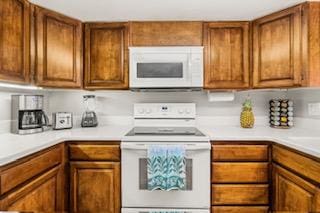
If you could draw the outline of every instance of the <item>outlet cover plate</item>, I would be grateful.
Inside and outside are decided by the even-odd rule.
[[[309,103],[308,106],[308,112],[309,116],[320,116],[320,103]]]

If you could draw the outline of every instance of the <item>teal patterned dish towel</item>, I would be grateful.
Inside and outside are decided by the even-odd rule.
[[[173,190],[186,190],[186,169],[185,150],[184,146],[172,145],[150,145],[148,148],[148,166],[147,170],[148,176],[148,190],[164,190],[168,191]]]
[[[168,191],[173,190],[185,190],[186,188],[186,167],[185,152],[185,148],[184,146],[172,145],[173,146],[168,146],[167,155],[168,164],[167,177],[167,186],[166,190]]]
[[[148,172],[148,190],[166,190],[167,174],[167,168],[168,170],[167,161],[167,146],[157,145],[152,145],[148,147],[147,174]]]

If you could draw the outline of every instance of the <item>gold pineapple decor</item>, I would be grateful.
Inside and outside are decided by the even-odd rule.
[[[244,101],[242,110],[240,119],[241,127],[244,128],[253,128],[255,120],[254,115],[252,111],[252,102],[250,98],[249,97]]]

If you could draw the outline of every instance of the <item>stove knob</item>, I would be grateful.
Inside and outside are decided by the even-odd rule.
[[[179,114],[183,114],[184,111],[181,109],[179,109],[178,112]]]
[[[191,110],[189,109],[185,109],[185,113],[188,114],[192,113],[191,112]]]
[[[146,113],[149,114],[150,114],[152,110],[150,109],[146,109]]]

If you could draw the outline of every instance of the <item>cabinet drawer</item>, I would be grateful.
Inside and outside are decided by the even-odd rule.
[[[69,155],[71,160],[99,160],[116,161],[120,161],[120,147],[119,145],[115,145],[95,144],[72,144],[70,145],[69,146]]]
[[[212,213],[268,213],[268,209],[270,209],[266,206],[215,206],[213,207],[212,208]]]
[[[268,181],[268,163],[222,163],[214,162],[216,163],[212,163],[212,173],[211,178],[212,176],[212,182],[217,183],[267,183]]]
[[[212,160],[215,161],[268,161],[268,145],[239,145],[236,144],[232,145],[213,145],[212,148]]]
[[[267,205],[268,203],[268,185],[266,184],[253,185],[245,184],[236,184],[232,185],[226,184],[215,184],[213,185],[212,186],[212,204],[215,205]]]
[[[278,146],[273,146],[273,161],[274,161],[294,171],[319,183],[320,183],[320,162],[318,162],[310,158],[303,156],[299,154]]]
[[[62,154],[61,145],[36,157],[30,159],[30,160],[8,169],[2,172],[1,177],[1,194],[5,193],[14,188],[20,184],[36,176],[60,163],[62,159]]]

